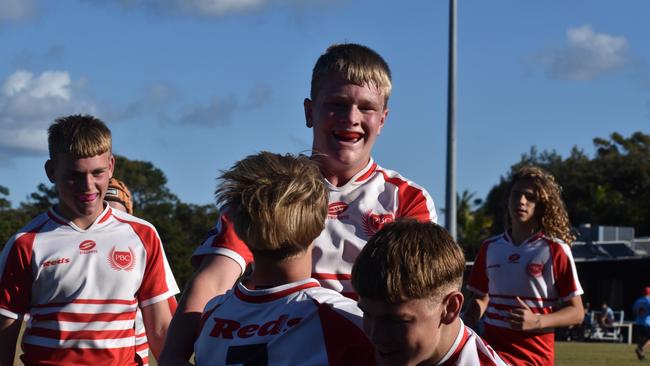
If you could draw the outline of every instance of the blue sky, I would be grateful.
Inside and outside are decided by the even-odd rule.
[[[15,206],[46,179],[42,166],[47,156],[46,128],[55,117],[75,113],[92,113],[107,121],[114,134],[114,152],[132,159],[150,161],[166,173],[169,187],[185,202],[210,204],[218,170],[229,168],[238,159],[261,150],[300,153],[311,148],[311,131],[305,127],[302,102],[309,93],[310,71],[317,57],[332,43],[358,42],[378,50],[392,66],[394,84],[387,124],[375,148],[374,158],[382,166],[396,170],[429,190],[439,208],[444,207],[448,1],[438,0],[389,1],[377,0],[62,0],[56,1],[0,0],[0,184],[10,188],[10,199]],[[458,0],[458,191],[466,189],[482,198],[532,145],[566,155],[575,144],[591,154],[593,137],[606,137],[616,130],[626,136],[637,130],[649,133],[650,121],[650,2],[643,0],[555,1],[543,2]]]

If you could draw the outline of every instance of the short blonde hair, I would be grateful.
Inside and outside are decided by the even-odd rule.
[[[395,303],[416,299],[429,299],[438,301],[451,290],[460,290],[465,264],[465,258],[462,250],[444,228],[431,222],[421,222],[411,219],[401,219],[385,226],[370,239],[357,258],[352,270],[352,285],[359,296]]]
[[[368,47],[362,45],[349,43],[351,44],[336,44],[329,47],[324,54],[319,57],[313,69],[312,75],[310,96],[312,100],[316,99],[325,79],[329,78],[334,73],[341,74],[350,81],[359,85],[374,85],[380,92],[384,98],[384,106],[386,106],[392,89],[391,74],[390,68],[384,59],[376,52]]]
[[[112,151],[112,141],[111,132],[103,121],[93,116],[77,114],[58,118],[48,127],[48,144],[50,159],[55,159],[59,153],[68,153],[77,158],[84,158],[91,157]]]
[[[262,152],[239,161],[229,170],[222,173],[216,193],[217,202],[227,210],[229,217],[233,220],[236,233],[248,246],[254,255],[279,260],[293,256],[306,250],[314,240],[323,231],[327,212],[327,192],[317,165],[306,156],[281,155],[268,152]]]
[[[506,230],[512,227],[512,222],[510,216],[510,211],[508,208],[510,196],[513,186],[519,181],[531,181],[535,189],[535,194],[538,201],[535,208],[535,216],[538,220],[545,235],[559,239],[570,245],[574,241],[576,237],[571,231],[569,218],[563,201],[561,197],[561,188],[554,176],[542,169],[536,166],[522,166],[513,176],[508,187],[508,195],[506,199]]]

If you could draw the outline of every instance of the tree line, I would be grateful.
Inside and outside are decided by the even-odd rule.
[[[458,195],[458,241],[464,247],[468,259],[473,259],[483,239],[503,231],[504,226],[507,183],[513,173],[522,165],[531,164],[539,166],[551,172],[558,180],[571,222],[575,225],[586,223],[594,225],[631,226],[635,228],[637,236],[650,236],[650,135],[638,131],[627,138],[615,132],[608,138],[593,138],[595,153],[590,157],[580,148],[574,147],[566,158],[553,151],[538,151],[534,146],[515,163],[510,168],[491,189],[484,200],[467,190]],[[131,160],[117,155],[114,176],[127,184],[133,195],[135,215],[149,221],[157,228],[162,240],[170,263],[179,284],[182,288],[193,272],[190,262],[190,255],[215,223],[218,211],[215,205],[199,205],[184,203],[168,189],[166,175],[150,162]],[[40,184],[27,200],[14,208],[8,200],[9,190],[0,184],[0,246],[4,246],[6,241],[32,218],[56,203],[56,191],[52,185]]]

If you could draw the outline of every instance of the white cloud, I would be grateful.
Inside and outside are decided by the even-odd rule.
[[[551,76],[558,79],[587,81],[592,80],[622,68],[628,61],[628,43],[625,37],[621,37],[595,32],[590,25],[585,25],[567,30],[567,43],[562,49],[546,51],[540,54],[539,61],[546,65]]]
[[[32,0],[0,0],[0,22],[5,21],[15,21],[25,19],[29,17],[33,14],[34,9]]]
[[[223,16],[232,13],[241,13],[259,9],[268,3],[268,0],[177,0],[176,4],[184,10],[190,13],[210,17],[214,17]]]
[[[148,0],[83,0],[88,3],[93,4],[101,4],[116,5],[126,10],[131,10],[135,9],[144,11],[159,15],[178,16],[194,16],[208,18],[216,18],[236,14],[243,14],[252,13],[270,7],[282,7],[301,10],[307,6],[327,4],[335,0],[158,0],[154,1]]]
[[[41,154],[47,151],[46,132],[47,126],[57,117],[77,113],[96,113],[97,107],[79,95],[84,81],[73,81],[67,71],[45,71],[38,75],[25,70],[18,70],[6,78],[0,91],[0,156],[7,155],[9,159],[18,155],[26,155]]]

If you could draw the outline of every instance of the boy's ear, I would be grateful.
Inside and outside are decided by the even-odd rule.
[[[454,291],[446,296],[446,299],[443,304],[444,307],[441,316],[441,322],[447,325],[452,323],[455,319],[459,317],[464,301],[464,297],[460,291]]]
[[[54,176],[54,169],[53,164],[54,164],[51,159],[49,159],[45,162],[44,167],[45,171],[48,178],[51,183],[55,183]]]
[[[303,103],[305,116],[306,124],[307,127],[309,128],[313,127],[312,116],[312,102],[309,98],[305,98]]]

